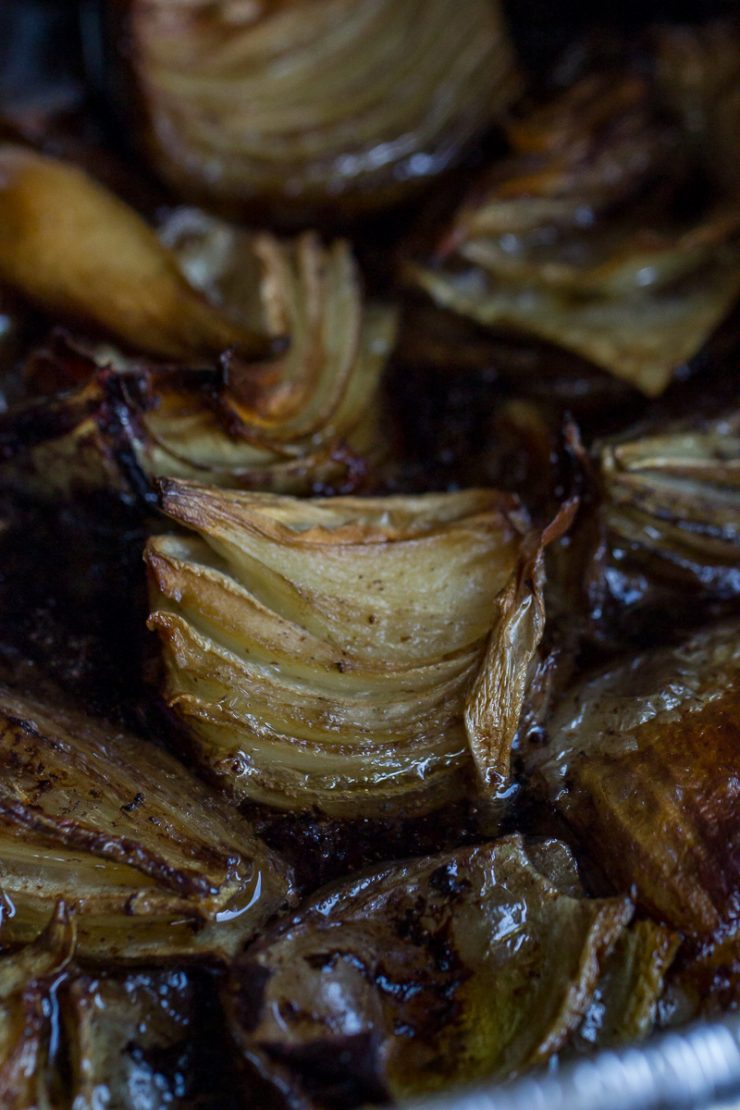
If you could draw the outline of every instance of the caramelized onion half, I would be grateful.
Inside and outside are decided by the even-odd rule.
[[[518,835],[440,856],[390,865],[320,892],[291,919],[276,927],[237,959],[230,973],[225,998],[232,1035],[247,1061],[266,1081],[292,1093],[298,1106],[309,1091],[321,1106],[345,1106],[400,1098],[483,1077],[505,1078],[543,1061],[563,1046],[588,1007],[606,958],[632,915],[628,899],[589,899],[582,896],[572,858],[564,844],[552,839],[528,849]]]
[[[76,920],[80,956],[110,961],[191,956],[226,957],[285,901],[291,887],[285,866],[257,840],[249,825],[164,751],[65,706],[29,699],[4,688],[0,693],[0,886],[8,907],[4,936],[8,942],[24,942],[36,936],[58,899],[63,898]]]
[[[650,397],[663,393],[677,368],[690,361],[729,312],[740,290],[740,209],[737,198],[721,197],[689,222],[682,215],[680,191],[686,169],[676,150],[676,130],[658,120],[650,87],[640,77],[586,77],[553,102],[511,127],[512,154],[488,173],[460,209],[431,264],[409,266],[410,278],[439,304],[489,327],[514,330],[556,344],[635,386]]]
[[[204,0],[174,5],[168,0],[137,0],[128,7],[128,60],[134,72],[145,121],[145,144],[152,163],[179,193],[244,212],[257,201],[284,210],[336,212],[385,206],[454,163],[476,135],[507,107],[519,88],[512,53],[497,0],[403,0],[305,0],[209,3]]]
[[[307,500],[214,490],[187,482],[164,482],[162,507],[171,518],[201,535],[153,537],[145,551],[151,583],[151,627],[161,637],[166,671],[164,699],[190,729],[201,761],[236,795],[291,809],[319,809],[331,815],[352,816],[402,806],[406,814],[432,808],[463,792],[471,767],[470,740],[483,755],[483,736],[504,765],[517,727],[529,666],[539,638],[522,613],[538,607],[539,575],[525,580],[504,605],[506,635],[489,639],[502,614],[495,598],[518,571],[525,522],[512,496],[484,490],[407,497]],[[482,668],[497,665],[495,682],[477,682]]]

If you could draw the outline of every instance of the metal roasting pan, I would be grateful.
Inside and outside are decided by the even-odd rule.
[[[506,1084],[479,1084],[404,1103],[403,1110],[740,1110],[740,1013],[654,1035],[641,1045],[580,1057],[554,1069],[547,1068]],[[70,16],[76,25],[75,44],[67,39],[65,47],[82,48],[85,67],[95,86],[104,93],[107,73],[105,51],[101,37],[101,0],[0,0],[0,83],[5,92],[18,90],[29,62],[19,58],[7,33],[9,23],[24,30],[22,48],[27,49],[31,65],[41,59],[42,47],[35,42],[31,25],[54,9],[62,32],[69,30]],[[603,20],[627,16],[630,23],[665,17],[694,19],[732,9],[736,0],[628,0],[610,15],[604,10],[595,12],[590,0],[575,0],[554,6],[546,0],[518,0],[523,32],[536,26],[554,32],[538,36],[543,42],[533,41],[530,51],[532,61],[545,51],[545,40],[552,37],[560,43],[570,21],[581,27],[595,17]],[[512,10],[517,7],[517,0],[507,0]],[[18,10],[23,12],[22,24],[18,22]]]

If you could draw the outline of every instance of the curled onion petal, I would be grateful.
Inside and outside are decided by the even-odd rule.
[[[272,929],[233,963],[224,997],[232,1035],[248,1063],[280,1090],[291,1090],[298,1106],[309,1091],[320,1105],[351,1105],[393,1101],[480,1077],[505,1078],[544,1061],[564,1045],[587,1009],[605,960],[632,915],[628,899],[585,899],[565,844],[551,839],[529,849],[518,835],[481,846],[434,857],[393,864],[319,892],[292,918]]]
[[[508,787],[512,751],[538,661],[538,651],[545,629],[544,578],[544,547],[567,531],[578,507],[576,502],[566,504],[541,536],[535,534],[528,536],[514,571],[496,599],[496,614],[483,665],[480,669],[465,704],[465,722],[468,739],[482,788],[488,796]]]
[[[24,295],[54,318],[70,318],[101,328],[135,349],[166,357],[211,356],[231,347],[253,357],[264,357],[271,351],[269,340],[232,320],[193,289],[180,272],[176,262],[137,213],[78,168],[20,147],[0,144],[0,281]]]
[[[516,568],[525,523],[512,496],[483,490],[404,497],[309,500],[210,489],[188,482],[164,481],[162,507],[173,520],[199,533],[201,539],[173,535],[153,538],[145,551],[151,582],[151,626],[162,641],[166,672],[164,698],[191,731],[201,761],[234,795],[296,810],[315,808],[337,817],[391,811],[422,812],[462,794],[471,766],[464,716],[465,701],[486,658],[487,642],[496,617],[495,598]],[[504,672],[502,681],[519,683],[519,675]]]
[[[617,890],[634,890],[636,901],[661,920],[704,943],[727,941],[737,957],[740,868],[737,821],[740,783],[740,717],[738,691],[740,672],[740,629],[736,620],[700,631],[678,646],[636,656],[572,687],[548,725],[549,746],[529,753],[530,770],[545,784],[556,805]]]
[[[144,116],[144,142],[153,165],[181,193],[235,211],[262,201],[282,212],[293,210],[331,213],[381,207],[394,201],[456,162],[474,138],[507,108],[519,87],[512,53],[497,0],[404,0],[295,0],[289,3],[195,2],[173,5],[170,0],[138,0],[129,6],[127,62],[133,71]]]
[[[291,887],[286,867],[254,837],[251,827],[164,751],[60,704],[30,699],[4,688],[0,693],[0,763],[4,769],[0,789],[0,888],[14,909],[5,922],[5,938],[15,943],[33,938],[60,896],[76,916],[79,954],[112,962],[202,955],[224,959],[285,901]]]
[[[648,83],[628,74],[583,79],[545,108],[511,127],[513,153],[485,176],[459,210],[433,264],[409,263],[407,275],[442,307],[470,317],[487,327],[514,330],[553,343],[626,381],[651,397],[666,389],[676,369],[692,359],[731,309],[740,291],[740,209],[735,198],[712,199],[691,223],[683,217],[680,190],[687,172],[684,160],[676,156],[676,128],[661,122]]]
[[[52,1034],[52,992],[72,957],[75,947],[75,928],[63,902],[59,902],[53,909],[48,924],[33,943],[12,954],[0,956],[0,1103],[15,1110],[50,1110],[55,1105],[49,1079],[48,1068]]]
[[[349,488],[382,456],[387,438],[381,426],[379,383],[396,335],[396,310],[388,304],[365,303],[357,268],[347,243],[339,240],[325,249],[314,234],[305,234],[293,242],[282,242],[269,235],[251,236],[196,212],[178,212],[163,233],[186,272],[237,320],[266,333],[290,335],[290,346],[282,356],[265,365],[229,363],[226,382],[220,369],[153,365],[125,358],[113,350],[99,349],[86,359],[89,381],[31,408],[17,407],[0,418],[7,476],[13,471],[22,483],[44,493],[104,487],[150,496],[152,479],[162,476],[207,480],[212,485],[304,493],[326,486]],[[51,353],[55,379],[64,387],[66,368],[73,386],[81,354],[65,347]]]

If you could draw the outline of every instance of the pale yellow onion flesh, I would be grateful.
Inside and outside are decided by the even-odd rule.
[[[474,137],[507,108],[520,87],[499,4],[493,0],[468,0],[462,7],[451,0],[302,0],[284,4],[248,5],[229,0],[217,6],[201,1],[175,7],[167,0],[138,0],[128,16],[132,47],[129,55],[145,115],[145,140],[151,162],[180,192],[243,209],[254,199],[291,206],[315,203],[331,211],[342,205],[363,208],[381,206],[453,164]]]
[[[160,636],[165,660],[165,700],[188,726],[201,760],[233,794],[291,809],[317,809],[337,815],[391,811],[422,812],[462,793],[472,766],[464,711],[496,620],[496,596],[516,571],[526,522],[509,496],[485,490],[403,497],[295,501],[286,497],[220,491],[174,480],[163,485],[163,508],[171,518],[199,533],[201,540],[173,535],[152,538],[145,551],[151,585],[150,627]],[[482,721],[492,694],[478,695]]]
[[[24,942],[36,936],[57,900],[62,897],[76,920],[80,956],[112,962],[199,956],[224,959],[291,895],[289,870],[259,842],[248,823],[164,751],[59,702],[29,698],[5,689],[0,692],[0,765],[4,768],[0,796],[0,886],[8,906],[4,936],[8,942]]]
[[[233,1038],[266,1081],[290,1078],[295,1092],[305,1091],[303,1064],[318,1050],[336,1060],[334,1078],[375,1079],[375,1102],[428,1093],[463,1081],[505,1079],[547,1059],[567,1042],[589,1005],[607,957],[633,913],[629,900],[584,898],[569,850],[552,839],[530,847],[518,835],[444,855],[390,864],[320,891],[290,918],[270,930],[233,963],[224,997]]]
[[[733,249],[724,261],[719,251],[717,261],[676,286],[650,294],[625,298],[589,299],[574,301],[538,286],[522,287],[490,279],[481,271],[450,273],[439,270],[413,268],[415,280],[441,306],[469,316],[484,325],[526,332],[565,348],[637,387],[649,397],[660,395],[670,383],[675,369],[690,360],[727,315],[740,291],[740,273]]]
[[[162,246],[154,232],[135,211],[78,167],[10,143],[0,145],[0,282],[17,291],[54,318],[70,319],[101,328],[135,349],[164,357],[193,357],[217,354],[232,347],[251,357],[267,356],[271,348],[267,338],[234,321],[204,298],[184,279],[173,256]]]

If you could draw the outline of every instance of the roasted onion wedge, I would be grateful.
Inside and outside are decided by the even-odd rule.
[[[55,349],[36,352],[28,364],[27,379],[44,386],[51,380],[57,392],[39,402],[15,407],[0,420],[6,479],[45,494],[111,487],[125,496],[151,496],[152,479],[161,475],[206,480],[213,485],[305,493],[324,488],[350,489],[387,450],[380,409],[380,380],[395,337],[396,313],[392,305],[364,302],[358,270],[347,243],[339,240],[325,249],[313,233],[285,243],[268,234],[249,235],[194,211],[178,211],[162,231],[185,272],[233,317],[274,336],[289,335],[289,346],[281,356],[266,364],[242,364],[233,358],[203,369],[145,363],[104,348],[82,352],[58,343]]]
[[[216,5],[200,0],[175,7],[167,0],[139,0],[125,7],[127,54],[144,116],[144,140],[151,163],[179,193],[251,215],[258,201],[283,215],[295,210],[333,215],[387,205],[435,176],[459,159],[474,137],[506,109],[519,88],[512,53],[497,0],[468,0],[462,7],[449,0],[307,0],[246,5],[235,0]]]
[[[345,1106],[429,1092],[453,1083],[483,1077],[507,1077],[545,1060],[565,1043],[588,1006],[605,960],[633,912],[627,899],[590,900],[581,896],[572,859],[564,845],[551,839],[528,850],[517,835],[487,845],[384,867],[318,893],[297,915],[263,937],[234,962],[224,997],[232,1034],[245,1059],[267,1081],[295,1097],[312,1095],[310,1105]]]
[[[661,649],[615,665],[603,673],[580,683],[565,697],[548,725],[549,745],[530,753],[531,770],[547,787],[558,808],[616,890],[634,890],[636,900],[651,914],[703,943],[733,937],[737,947],[740,883],[740,845],[738,838],[740,731],[740,626],[735,621],[702,630],[677,647]]]
[[[32,944],[12,954],[0,955],[0,1103],[12,1110],[49,1110],[58,1105],[49,1059],[52,1036],[51,1009],[51,992],[62,976],[73,954],[75,945],[75,928],[64,904],[60,902],[52,911],[52,915],[43,931]]]
[[[429,264],[409,266],[410,278],[439,304],[489,327],[520,332],[560,346],[654,397],[664,391],[678,368],[692,359],[729,312],[740,290],[740,198],[718,197],[688,221],[682,214],[681,189],[686,167],[676,151],[676,131],[658,120],[651,89],[643,79],[628,74],[586,78],[510,130],[513,153],[476,186]]]
[[[165,701],[189,728],[201,761],[237,798],[250,798],[293,810],[316,807],[329,815],[350,816],[402,809],[407,814],[435,807],[464,792],[472,763],[468,742],[486,767],[489,752],[496,752],[498,766],[506,767],[526,688],[525,679],[542,628],[527,615],[539,611],[540,574],[521,577],[518,566],[526,523],[512,496],[484,490],[400,497],[300,501],[268,495],[218,491],[190,483],[163,482],[162,507],[173,520],[199,533],[201,538],[177,535],[153,537],[145,551],[152,589],[149,625],[160,636],[165,660]],[[512,576],[522,579],[501,610],[495,598]],[[496,665],[496,682],[475,681],[483,668]],[[503,632],[485,654],[494,625]]]
[[[270,351],[269,340],[229,317],[196,292],[181,273],[175,260],[158,240],[153,230],[128,206],[78,168],[19,146],[0,145],[0,282],[14,289],[56,319],[71,319],[101,328],[132,348],[165,357],[193,357],[214,355],[232,347],[251,357],[265,357]]]
[[[732,606],[740,593],[740,411],[733,408],[714,418],[676,425],[603,443],[598,452],[598,471],[603,500],[600,534],[596,540],[601,552],[591,553],[596,569],[589,575],[593,596],[590,606],[628,630],[631,625],[640,628],[669,604],[675,620],[682,611],[696,622],[698,606],[706,610]]]
[[[47,703],[4,689],[0,692],[0,886],[9,907],[4,934],[8,942],[24,942],[37,935],[58,898],[63,897],[77,921],[79,955],[109,962],[194,956],[225,958],[289,898],[290,877],[278,858],[261,845],[246,822],[164,751],[59,703]]]

